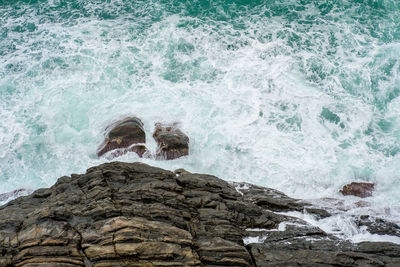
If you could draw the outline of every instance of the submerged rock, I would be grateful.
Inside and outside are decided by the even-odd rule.
[[[374,183],[354,182],[351,183],[346,185],[339,191],[344,195],[352,195],[357,196],[363,198],[371,196],[374,189],[375,185]]]
[[[167,124],[155,123],[155,131],[153,136],[157,143],[158,147],[156,154],[156,159],[165,159],[170,160],[185,156],[189,154],[189,140],[188,136],[179,129],[177,124]]]
[[[129,117],[122,120],[116,122],[106,128],[106,137],[103,143],[99,148],[97,154],[99,157],[110,151],[115,151],[112,153],[112,157],[117,157],[122,155],[128,152],[136,152],[141,158],[147,149],[144,144],[145,142],[145,134],[141,120],[135,117]]]
[[[392,243],[380,243],[366,242],[355,244],[338,239],[299,219],[276,213],[265,208],[276,210],[299,210],[305,204],[290,198],[278,191],[241,183],[234,186],[214,176],[191,173],[181,169],[173,172],[138,163],[112,162],[88,169],[86,174],[60,177],[52,188],[38,190],[27,196],[21,197],[0,208],[0,266],[91,266],[95,267],[108,266],[388,266],[400,266],[400,246]],[[388,231],[397,231],[393,225],[389,225]],[[384,227],[379,227],[379,233],[386,231]]]
[[[0,194],[0,202],[5,201],[9,199],[15,199],[17,197],[27,195],[31,193],[33,191],[28,189],[23,188],[19,188],[19,189],[14,190],[10,192]]]
[[[368,215],[363,215],[358,217],[355,221],[356,225],[360,227],[366,227],[366,229],[369,233],[373,234],[388,235],[396,236],[400,237],[400,227],[397,223],[390,222],[381,218],[375,218]]]

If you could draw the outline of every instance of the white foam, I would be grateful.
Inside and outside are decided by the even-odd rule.
[[[400,244],[400,237],[391,235],[386,235],[370,234],[364,226],[358,227],[355,222],[355,219],[349,216],[351,214],[342,213],[338,213],[326,218],[318,220],[313,215],[295,211],[297,212],[284,212],[280,214],[282,214],[299,218],[314,226],[318,227],[327,233],[332,234],[340,238],[348,240],[352,242],[357,243],[364,241],[389,242]]]
[[[243,238],[243,242],[245,246],[246,245],[253,243],[263,243],[265,241],[266,237],[256,236],[254,237],[247,237]]]

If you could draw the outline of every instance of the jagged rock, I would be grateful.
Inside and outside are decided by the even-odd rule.
[[[368,215],[363,215],[358,217],[355,221],[355,222],[359,227],[364,226],[369,233],[374,234],[383,234],[396,236],[400,237],[400,226],[395,223],[387,221],[381,218],[374,218]]]
[[[103,143],[99,148],[97,154],[99,157],[106,153],[110,151],[114,151],[112,154],[112,158],[120,156],[128,152],[136,152],[141,158],[147,149],[144,144],[145,142],[145,134],[141,120],[135,117],[128,117],[112,124],[106,128],[105,139]]]
[[[201,174],[193,174],[182,169],[172,172],[138,163],[112,162],[88,169],[86,174],[60,177],[52,188],[41,189],[12,201],[0,208],[0,266],[194,266],[384,266],[400,266],[400,246],[390,243],[379,243],[365,242],[357,245],[338,239],[299,219],[275,213],[264,208],[269,203],[276,203],[276,198],[282,198],[280,205],[273,206],[290,210],[292,205],[298,209],[298,201],[291,199],[279,192],[264,188],[264,197],[261,187],[253,186],[258,193],[254,196],[236,189],[252,186],[243,184],[232,185],[213,176]],[[261,243],[251,242],[254,237]],[[268,201],[269,196],[275,199]]]
[[[246,200],[251,202],[263,208],[268,210],[280,212],[293,211],[305,211],[315,216],[320,219],[329,217],[332,215],[325,210],[319,208],[313,207],[308,203],[300,200],[291,198],[279,191],[274,189],[257,186],[252,184],[244,183],[232,183],[236,188],[243,196]]]
[[[189,140],[188,136],[179,129],[177,124],[167,124],[155,123],[155,130],[153,136],[156,141],[158,145],[156,156],[157,159],[165,159],[169,160],[178,158],[189,154]]]
[[[356,182],[352,182],[352,183],[345,185],[340,192],[344,195],[352,195],[357,196],[363,198],[371,196],[374,189],[375,184],[373,183]]]

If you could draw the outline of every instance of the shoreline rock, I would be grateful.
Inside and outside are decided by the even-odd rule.
[[[0,202],[7,201],[9,199],[14,199],[21,196],[27,195],[33,192],[31,191],[33,190],[22,188],[18,188],[20,189],[13,190],[13,191],[0,194]]]
[[[109,151],[113,151],[111,154],[113,158],[120,156],[128,152],[133,152],[137,153],[140,158],[147,150],[144,144],[146,140],[145,132],[144,130],[142,121],[136,117],[128,117],[109,125],[106,129],[105,139],[102,144],[98,149],[97,155],[100,157]]]
[[[156,123],[153,137],[157,143],[157,150],[154,156],[146,147],[146,137],[142,121],[136,117],[128,117],[121,120],[117,121],[110,125],[105,130],[105,138],[103,142],[97,150],[97,156],[100,157],[109,152],[108,158],[111,159],[121,156],[129,152],[135,152],[140,157],[154,157],[159,160],[173,160],[189,154],[189,137],[178,128],[178,123],[168,124]]]
[[[179,169],[176,173],[139,163],[112,162],[93,167],[84,174],[60,177],[53,187],[36,190],[31,195],[18,198],[0,207],[0,266],[223,266],[400,266],[400,245],[384,242],[365,242],[354,244],[334,237],[300,219],[283,215],[276,212],[314,208],[307,203],[290,198],[278,191],[244,183],[229,183],[211,175],[195,174]],[[398,228],[383,221],[369,222],[367,217],[362,217],[359,223],[368,227],[378,233],[397,232]],[[315,211],[316,216],[330,216],[320,211]]]
[[[350,195],[359,196],[357,197],[363,198],[371,196],[374,190],[375,185],[374,183],[358,182],[352,182],[352,183],[345,185],[340,192],[345,196]]]
[[[156,141],[158,145],[156,155],[156,159],[163,159],[170,160],[185,156],[189,154],[189,140],[188,136],[181,131],[178,127],[177,123],[172,124],[168,124],[156,123],[155,126],[155,130],[153,136]]]

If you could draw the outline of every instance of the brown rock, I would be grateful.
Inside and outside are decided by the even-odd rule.
[[[374,189],[375,184],[373,183],[355,182],[350,183],[352,184],[348,184],[344,186],[343,187],[340,191],[343,195],[352,195],[357,196],[363,198],[371,196]]]
[[[356,207],[368,207],[372,205],[368,202],[360,200],[361,201],[358,201],[354,203]]]
[[[165,159],[169,160],[178,158],[189,154],[189,140],[188,136],[181,131],[176,123],[172,124],[167,124],[155,123],[155,131],[153,136],[156,141],[158,145],[156,156],[157,159]]]
[[[144,144],[145,142],[145,134],[141,120],[135,117],[129,117],[122,120],[116,122],[112,124],[106,128],[106,137],[103,143],[99,148],[97,154],[99,157],[106,153],[110,151],[115,150],[112,154],[112,158],[120,156],[128,152],[136,152],[141,158],[147,150]]]

